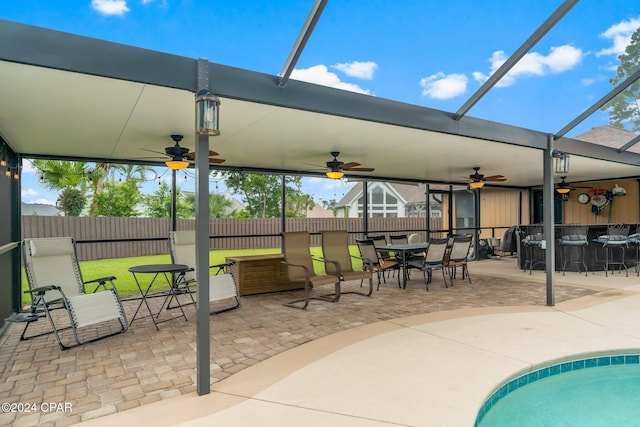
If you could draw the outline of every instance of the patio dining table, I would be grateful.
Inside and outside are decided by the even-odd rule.
[[[403,272],[403,281],[402,286],[405,290],[408,279],[408,270],[406,266],[407,257],[407,253],[418,252],[422,252],[428,250],[429,242],[420,242],[422,243],[402,244],[393,244],[375,248],[378,251],[391,252],[395,253],[397,258],[400,260]]]

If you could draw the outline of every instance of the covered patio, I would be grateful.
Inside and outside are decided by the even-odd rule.
[[[220,169],[323,177],[304,165],[324,163],[331,151],[339,151],[345,160],[355,159],[376,170],[374,174],[351,174],[351,178],[430,184],[467,185],[463,177],[476,165],[488,174],[500,173],[510,178],[496,187],[524,189],[543,185],[545,202],[544,224],[553,225],[554,154],[570,154],[572,182],[637,177],[640,154],[567,138],[565,133],[640,77],[638,71],[560,130],[530,130],[474,118],[466,112],[500,77],[576,3],[568,0],[527,40],[513,58],[456,113],[441,111],[221,65],[204,60],[181,57],[0,20],[0,75],[6,83],[0,87],[3,104],[0,133],[12,170],[19,171],[22,158],[48,158],[129,163],[140,157],[141,150],[160,150],[169,144],[169,134],[184,134],[183,145],[196,151],[198,218],[208,218],[209,168],[205,154],[211,149],[223,153],[227,161]],[[148,333],[144,324],[136,323],[127,334],[62,354],[46,340],[17,343],[15,328],[6,330],[0,350],[7,382],[2,392],[12,399],[50,400],[77,399],[76,414],[29,414],[22,423],[51,421],[61,425],[112,413],[186,393],[207,394],[214,383],[284,350],[338,331],[411,315],[466,308],[525,304],[549,306],[602,290],[602,282],[555,286],[552,270],[531,283],[529,278],[498,279],[478,274],[473,285],[427,293],[414,289],[416,305],[396,298],[397,289],[386,289],[365,301],[347,300],[327,308],[318,306],[306,313],[282,312],[278,294],[249,298],[241,310],[210,318],[206,310],[189,313],[193,320],[184,325],[174,323],[157,333]],[[0,225],[0,265],[6,273],[1,286],[3,318],[20,309],[20,186],[16,180],[0,182],[0,198],[11,201],[0,207],[0,212],[7,220]],[[194,94],[205,88],[220,97],[220,136],[208,138],[194,134]],[[198,220],[198,266],[207,264],[209,238],[206,221]],[[160,349],[131,354],[129,347],[151,336]],[[287,328],[264,327],[271,316]],[[165,350],[172,346],[187,351],[174,356]],[[545,239],[554,241],[553,227],[547,225]],[[34,378],[48,380],[35,390],[31,388]],[[199,283],[206,283],[206,268],[199,268]],[[550,266],[555,255],[552,247],[545,253]],[[23,362],[26,344],[33,357]],[[635,283],[632,276],[621,287]],[[394,155],[387,153],[392,142]],[[206,297],[204,286],[198,292]]]

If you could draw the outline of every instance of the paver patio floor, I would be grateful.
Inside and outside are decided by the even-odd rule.
[[[65,426],[196,391],[196,348],[195,307],[189,305],[186,310],[189,322],[179,319],[160,324],[158,332],[149,318],[136,320],[126,333],[61,352],[51,335],[20,342],[21,325],[11,324],[0,340],[0,402],[35,403],[49,402],[70,404],[72,412],[58,412],[0,413],[0,425],[30,426],[35,425]],[[516,277],[500,277],[474,273],[474,263],[470,264],[473,284],[457,279],[453,287],[445,288],[437,274],[427,293],[421,275],[415,273],[405,290],[398,289],[396,279],[391,279],[369,298],[345,294],[338,303],[312,301],[306,311],[286,307],[281,304],[299,297],[302,291],[294,291],[242,297],[242,305],[239,309],[211,316],[211,382],[216,383],[250,366],[297,346],[337,332],[381,321],[414,315],[466,308],[508,306],[545,305],[546,285],[524,273]],[[596,292],[591,287],[575,285],[556,285],[556,302],[579,298]],[[128,316],[132,315],[138,302],[128,301],[125,306]],[[360,287],[358,282],[350,282],[342,288]],[[46,322],[40,321],[38,327],[46,327]]]

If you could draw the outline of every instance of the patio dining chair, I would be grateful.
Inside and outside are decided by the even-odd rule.
[[[171,231],[169,235],[169,242],[171,258],[174,264],[184,264],[190,267],[190,270],[180,275],[176,281],[176,286],[179,286],[178,294],[185,293],[191,297],[192,303],[195,303],[193,296],[193,288],[196,284],[195,267],[196,269],[196,244],[195,246],[196,235],[194,230],[183,230],[181,231]],[[233,263],[225,263],[209,266],[210,275],[209,278],[209,303],[219,303],[210,309],[210,314],[215,314],[231,310],[240,307],[240,298],[237,284],[230,268]]]
[[[438,269],[442,271],[442,276],[446,287],[448,287],[445,271],[446,267],[445,262],[446,251],[448,243],[448,239],[431,239],[426,254],[425,258],[408,261],[410,267],[418,269],[423,272],[426,289],[429,290],[428,285],[431,282],[433,271]]]
[[[88,281],[83,280],[76,253],[74,240],[69,237],[57,237],[55,238],[43,238],[25,239],[22,243],[24,265],[29,288],[26,292],[30,294],[32,302],[31,310],[34,314],[43,313],[48,320],[52,329],[49,333],[53,333],[61,350],[84,344],[125,332],[129,325],[114,282],[115,276],[110,276]],[[64,344],[60,332],[72,328],[75,344],[70,345]],[[64,318],[52,312],[57,309],[65,310],[68,316],[68,325]],[[34,338],[43,334],[26,337],[26,330],[32,322],[27,321],[21,339]],[[92,289],[86,290],[90,284]],[[90,326],[97,326],[91,330]]]
[[[286,232],[282,233],[283,241],[283,247],[284,263],[287,268],[287,273],[289,281],[302,283],[304,287],[304,297],[284,304],[286,306],[301,309],[306,309],[311,300],[319,300],[329,302],[337,302],[340,298],[341,293],[340,278],[335,274],[316,274],[314,267],[314,261],[324,262],[324,260],[313,258],[310,251],[310,235],[308,231],[300,231],[298,232]],[[333,284],[335,291],[331,294],[321,294],[312,292],[315,287]]]
[[[383,235],[378,235],[374,236],[367,236],[367,239],[372,240],[374,244],[374,245],[378,250],[378,252],[381,258],[386,260],[391,258],[389,251],[380,250],[386,246],[387,246],[387,241],[385,236]]]
[[[470,284],[471,282],[471,278],[468,269],[468,257],[472,241],[472,237],[453,237],[450,248],[445,258],[445,264],[447,268],[452,286],[453,286],[453,281],[456,275],[458,267],[462,269],[462,280],[466,276]]]
[[[344,282],[359,280],[361,288],[364,280],[368,280],[369,287],[368,292],[358,292],[356,291],[342,292],[343,295],[350,293],[365,296],[371,296],[373,289],[373,270],[364,268],[361,270],[354,269],[352,258],[357,258],[350,254],[348,240],[348,230],[332,230],[330,231],[321,231],[323,259],[325,263],[325,271],[329,274],[335,274]]]
[[[377,291],[379,290],[381,279],[386,284],[386,280],[384,275],[385,271],[395,270],[399,269],[398,261],[394,259],[386,259],[382,258],[376,248],[373,240],[369,239],[363,239],[361,240],[356,240],[360,255],[363,260],[364,268],[376,273],[378,281]],[[400,274],[398,274],[398,287],[401,287]]]

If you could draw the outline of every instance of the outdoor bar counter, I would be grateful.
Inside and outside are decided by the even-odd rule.
[[[589,272],[598,271],[604,271],[604,267],[605,253],[602,245],[593,241],[600,236],[607,234],[609,224],[599,224],[597,225],[587,225],[588,228],[587,237],[588,244],[585,249],[585,263]],[[521,242],[524,237],[530,234],[528,228],[533,227],[540,228],[541,224],[535,225],[520,225],[520,235],[514,238],[519,238],[518,263],[519,268],[525,268],[525,258],[526,254],[525,247]],[[555,228],[555,267],[556,271],[562,271],[563,263],[563,253],[564,249],[560,246],[558,241],[562,236],[562,231],[563,225],[557,224]],[[566,271],[579,271],[581,266],[578,262],[582,249],[579,247],[569,247],[567,251],[568,261],[566,265]],[[629,244],[625,249],[625,264],[627,268],[631,270],[636,266],[639,247],[636,245]],[[545,250],[534,246],[532,251],[533,255],[533,270],[543,270],[544,266]],[[636,224],[630,224],[629,235],[640,232],[640,227]],[[618,251],[614,249],[613,253],[616,261],[620,261]],[[575,224],[568,224],[564,226],[572,225],[571,226]]]

